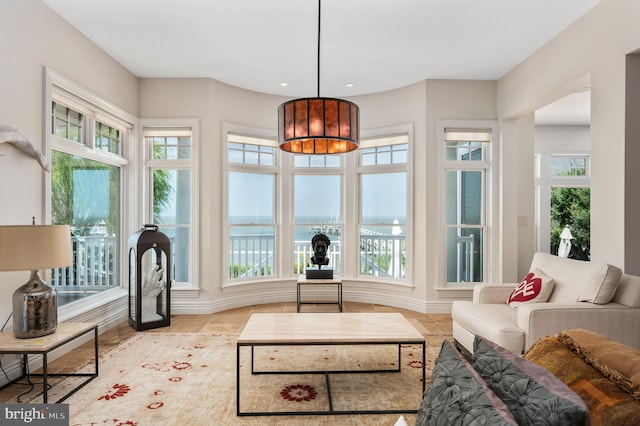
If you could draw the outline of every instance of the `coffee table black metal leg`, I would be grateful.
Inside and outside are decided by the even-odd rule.
[[[47,386],[48,378],[48,364],[47,355],[46,351],[43,355],[43,401],[45,404],[48,403],[48,384]]]
[[[422,395],[424,395],[426,388],[426,371],[425,373],[426,365],[426,342],[423,342],[422,345]]]
[[[240,350],[241,346],[237,344],[237,350],[236,371],[236,391],[237,407],[236,414],[239,415],[240,413]]]

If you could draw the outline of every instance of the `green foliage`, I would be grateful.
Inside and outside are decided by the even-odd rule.
[[[154,170],[153,175],[153,214],[155,223],[160,223],[161,214],[169,205],[169,200],[176,190],[171,184],[171,171],[167,170]]]
[[[52,194],[51,198],[52,204],[52,222],[56,224],[68,224],[73,227],[75,235],[83,235],[90,231],[92,227],[100,225],[106,226],[107,235],[113,235],[117,232],[119,209],[119,170],[115,167],[95,161],[53,150],[52,155]],[[83,200],[84,204],[90,206],[83,211],[74,210],[74,188],[78,193],[89,194],[94,190],[104,191],[104,188],[93,188],[87,187],[90,183],[74,177],[74,170],[92,170],[107,171],[109,175],[109,202],[108,217],[99,217],[95,214],[98,208],[92,208],[92,199]],[[94,201],[93,206],[97,205]]]
[[[52,222],[55,224],[72,224],[73,222],[72,182],[71,163],[73,157],[54,150],[52,153],[52,166],[51,171],[52,193],[51,199],[52,207]]]
[[[551,193],[551,252],[556,254],[560,241],[560,235],[566,225],[568,225],[573,237],[571,251],[569,257],[581,260],[590,260],[590,188],[552,188]]]
[[[120,184],[119,168],[99,162],[53,150],[51,175],[52,189],[52,221],[56,224],[68,224],[73,226],[76,235],[82,235],[96,225],[106,225],[108,235],[113,235],[117,232],[119,210]],[[109,171],[109,208],[108,217],[97,217],[91,206],[84,212],[74,211],[74,187],[77,193],[89,194],[93,191],[104,191],[104,188],[81,188],[91,184],[80,179],[74,179],[74,170],[94,170]],[[154,203],[153,204],[154,220],[160,217],[160,213],[167,207],[171,196],[175,190],[172,183],[170,170],[154,170],[153,177]],[[88,199],[82,202],[90,205],[92,200]]]
[[[249,269],[253,268],[249,265],[245,265],[233,264],[230,269],[230,278],[238,278],[246,274]],[[266,268],[266,270],[264,266],[258,270],[254,270],[253,276],[272,276],[273,272],[270,266]]]

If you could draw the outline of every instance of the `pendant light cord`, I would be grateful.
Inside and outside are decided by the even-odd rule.
[[[317,96],[319,99],[320,95],[320,46],[321,14],[321,0],[318,0],[318,29],[317,62]]]

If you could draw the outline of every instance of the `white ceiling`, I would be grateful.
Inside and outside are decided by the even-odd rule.
[[[344,97],[381,92],[405,86],[426,79],[498,79],[597,4],[599,0],[322,0],[320,96]],[[207,77],[250,90],[292,97],[317,96],[318,0],[42,0],[52,9],[138,77]]]

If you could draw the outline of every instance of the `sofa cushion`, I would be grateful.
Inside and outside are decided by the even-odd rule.
[[[533,271],[528,273],[510,295],[507,299],[507,304],[512,308],[517,309],[518,306],[524,303],[544,303],[549,299],[554,287],[554,280],[538,269]]]
[[[561,303],[586,302],[601,304],[609,303],[615,294],[622,272],[620,268],[602,262],[590,261],[582,261],[555,256],[547,253],[538,252],[534,256],[531,265],[530,270],[538,269],[554,279],[554,290],[550,297],[548,302]]]
[[[523,330],[517,326],[517,310],[511,309],[506,303],[498,304],[485,304],[475,303],[468,301],[454,301],[452,305],[452,317],[455,323],[467,330],[473,335],[480,335],[492,341],[499,342],[504,347],[515,353],[523,353],[524,349],[525,336]]]
[[[504,403],[495,395],[478,374],[453,346],[449,341],[445,340],[435,363],[429,386],[420,405],[416,420],[416,425],[429,425],[438,426],[442,425],[465,424],[518,425],[516,421]]]
[[[640,418],[640,404],[627,392],[622,389],[614,382],[605,377],[596,369],[582,359],[569,348],[555,337],[547,337],[536,342],[525,354],[524,358],[541,366],[552,373],[579,395],[589,408],[591,424],[596,425],[637,425]]]
[[[502,400],[510,410],[520,425],[589,425],[589,413],[585,404],[579,396],[552,374],[539,366],[515,355],[494,343],[477,336],[474,342],[474,367],[489,386]]]
[[[613,302],[622,304],[631,308],[640,308],[640,276],[632,275],[623,273],[621,277],[615,294],[612,300]]]

